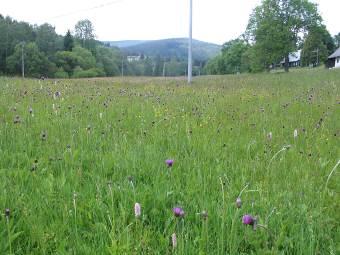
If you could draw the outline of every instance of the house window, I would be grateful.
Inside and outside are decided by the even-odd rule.
[[[337,63],[340,63],[340,58],[337,58]]]

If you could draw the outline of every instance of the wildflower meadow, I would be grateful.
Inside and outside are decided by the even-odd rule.
[[[59,80],[0,78],[0,254],[222,254],[331,254],[340,254],[340,181],[339,177],[340,143],[340,70],[311,69],[287,73],[196,77],[192,85],[187,85],[184,78],[110,78]]]

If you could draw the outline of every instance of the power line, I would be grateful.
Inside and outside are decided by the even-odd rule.
[[[97,9],[103,8],[111,5],[116,4],[120,2],[122,2],[125,0],[114,0],[116,1],[112,1],[98,5],[94,6],[89,8],[76,10],[71,12],[55,16],[50,18],[51,19],[57,19],[68,16],[73,15],[78,13],[91,11]]]

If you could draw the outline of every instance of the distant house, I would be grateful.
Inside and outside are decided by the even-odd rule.
[[[133,62],[140,61],[141,60],[141,56],[139,55],[137,56],[127,56],[127,61],[129,62]]]
[[[289,67],[296,67],[301,66],[301,50],[297,50],[299,51],[291,53],[289,55]],[[283,59],[280,63],[283,68],[285,64],[285,59]]]
[[[328,67],[331,68],[340,68],[340,48],[338,48],[333,54],[328,57]]]

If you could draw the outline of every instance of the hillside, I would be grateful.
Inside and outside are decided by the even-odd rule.
[[[188,43],[187,38],[177,38],[173,39],[169,39],[150,41],[130,41],[108,42],[110,45],[120,47],[123,52],[128,55],[138,55],[142,54],[150,57],[154,57],[158,56],[169,59],[172,58],[176,58],[179,60],[183,60],[187,59]],[[193,40],[193,56],[194,60],[199,61],[205,61],[217,55],[221,51],[221,46],[214,44],[201,41],[197,40]]]
[[[143,40],[125,40],[121,41],[106,41],[103,43],[108,44],[112,47],[124,48],[138,45],[149,41]]]

